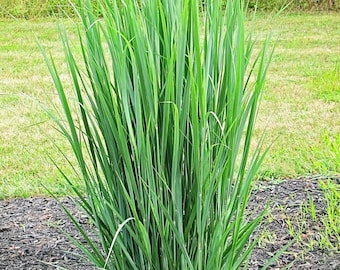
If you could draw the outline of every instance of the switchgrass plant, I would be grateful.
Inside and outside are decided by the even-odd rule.
[[[65,30],[60,30],[60,34],[73,84],[73,91],[65,88],[54,62],[44,53],[45,58],[59,96],[63,111],[62,116],[52,115],[71,146],[77,162],[76,169],[86,188],[85,194],[74,188],[82,207],[95,227],[99,243],[95,242],[70,213],[69,215],[86,241],[75,243],[97,267],[108,269],[236,269],[244,265],[255,244],[249,239],[261,219],[262,215],[252,220],[248,219],[245,211],[253,180],[264,157],[259,147],[250,154],[254,122],[271,55],[268,51],[268,40],[256,55],[252,55],[254,44],[246,33],[244,24],[246,12],[242,1],[228,1],[225,8],[221,8],[223,1],[205,1],[204,7],[199,0],[117,1],[99,0],[101,17],[96,16],[90,1],[79,1],[77,10],[81,23],[77,29],[83,58],[77,61]],[[72,181],[64,174],[65,178],[72,187]]]

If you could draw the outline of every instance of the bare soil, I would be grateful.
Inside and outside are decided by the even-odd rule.
[[[96,269],[77,255],[81,252],[68,240],[63,231],[74,237],[81,239],[77,231],[57,202],[51,198],[39,198],[0,200],[0,269],[21,270],[56,269],[57,266],[72,270],[85,270]],[[295,228],[299,228],[298,222],[301,221],[301,208],[303,204],[308,203],[308,194],[314,199],[316,212],[319,218],[326,212],[326,208],[323,193],[318,186],[318,180],[322,177],[307,178],[284,180],[273,183],[262,181],[258,182],[249,202],[248,209],[252,215],[257,215],[269,202],[270,210],[266,216],[263,223],[258,229],[256,234],[261,236],[261,240],[256,247],[249,262],[248,269],[259,269],[281,248],[292,239],[287,225],[289,217]],[[324,229],[320,218],[315,221],[308,215],[304,215],[302,235],[303,242],[299,241],[290,246],[269,268],[274,270],[283,269],[328,269],[340,269],[340,250],[322,249],[318,247],[311,247],[303,243],[317,242],[321,240],[319,232]],[[87,226],[86,216],[81,213],[70,199],[64,199],[63,202],[66,206],[75,215],[79,222]],[[331,180],[340,184],[340,178],[336,177]]]

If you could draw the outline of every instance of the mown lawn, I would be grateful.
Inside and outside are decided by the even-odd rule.
[[[314,14],[273,16],[268,14],[260,14],[256,20],[255,29],[261,41],[270,31],[276,48],[260,110],[256,133],[257,140],[266,129],[266,144],[274,143],[260,171],[259,177],[271,179],[320,174],[325,175],[337,174],[340,170],[340,45],[340,14]],[[35,39],[36,36],[41,43],[56,59],[56,64],[65,71],[63,78],[67,81],[67,73],[54,19],[29,20],[0,20],[0,199],[17,196],[24,197],[46,194],[45,186],[53,192],[64,194],[69,191],[50,158],[60,165],[64,170],[71,171],[70,167],[56,148],[56,144],[65,155],[71,158],[72,154],[63,138],[56,130],[44,111],[43,107],[58,110],[52,106],[57,100],[51,80]],[[66,26],[74,36],[74,23],[67,21]]]

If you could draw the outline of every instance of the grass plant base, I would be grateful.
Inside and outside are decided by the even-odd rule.
[[[42,262],[43,261],[72,270],[80,269],[85,270],[96,269],[70,253],[74,252],[79,253],[63,234],[60,229],[76,237],[78,233],[74,226],[69,220],[54,199],[37,197],[29,199],[13,199],[0,201],[0,269],[56,269],[47,265]],[[292,226],[298,227],[294,222],[301,213],[300,209],[303,204],[308,202],[308,195],[314,199],[316,215],[323,215],[326,207],[323,198],[323,193],[318,186],[319,177],[305,178],[285,180],[275,184],[267,182],[259,182],[249,201],[249,209],[257,211],[259,206],[263,207],[267,202],[271,204],[271,209],[263,224],[258,228],[257,232],[260,237],[260,241],[253,252],[248,269],[260,269],[273,255],[276,251],[289,242],[292,237],[289,233],[287,222],[288,217],[293,221]],[[283,269],[289,265],[288,269],[328,269],[340,269],[340,251],[323,250],[316,247],[311,250],[306,243],[318,240],[320,230],[323,230],[321,220],[314,221],[310,216],[306,215],[305,226],[310,229],[302,234],[305,244],[297,243],[291,246],[269,269]],[[64,203],[71,211],[84,227],[88,226],[84,217],[70,200],[64,199]],[[340,176],[331,180],[336,183],[340,183]]]

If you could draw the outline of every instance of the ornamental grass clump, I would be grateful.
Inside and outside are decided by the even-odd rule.
[[[250,156],[250,147],[259,98],[263,87],[268,66],[267,42],[257,55],[252,56],[253,43],[245,31],[245,7],[241,1],[212,1],[186,0],[149,0],[133,1],[100,0],[95,13],[90,1],[79,1],[78,13],[81,22],[78,31],[82,57],[78,62],[65,32],[61,31],[61,37],[76,99],[71,98],[70,89],[65,89],[53,61],[45,57],[63,108],[63,117],[54,119],[72,147],[77,163],[77,169],[85,186],[85,194],[74,188],[82,207],[93,224],[99,241],[94,241],[69,213],[85,241],[75,243],[95,265],[104,269],[238,269],[249,257],[255,243],[250,242],[250,236],[261,220],[261,216],[248,221],[245,212],[252,182],[263,158],[258,147]],[[64,174],[71,187],[73,182]]]

